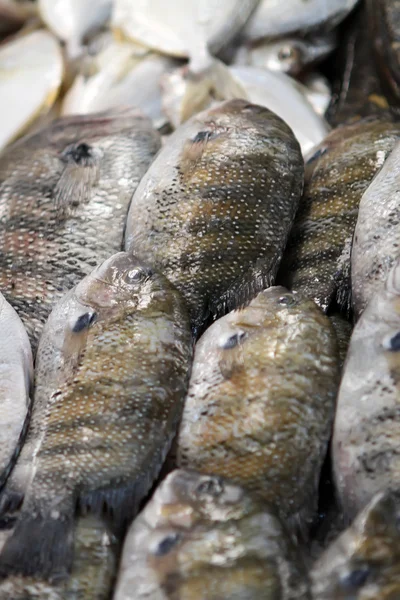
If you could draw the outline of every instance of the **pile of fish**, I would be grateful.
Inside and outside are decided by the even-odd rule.
[[[0,0],[0,600],[400,600],[400,358],[400,2],[393,0],[173,0]]]

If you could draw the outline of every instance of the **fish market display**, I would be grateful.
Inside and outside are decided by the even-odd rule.
[[[298,143],[287,125],[270,111],[242,100],[234,100],[220,105],[196,116],[172,134],[143,178],[132,200],[125,233],[125,248],[160,270],[177,286],[187,301],[195,334],[210,317],[216,317],[249,301],[261,290],[273,282],[301,194],[303,182],[303,164]]]
[[[125,541],[120,572],[113,600],[166,600],[174,598],[218,600],[229,598],[259,600],[305,600],[310,598],[307,579],[301,557],[276,516],[266,505],[255,500],[242,489],[223,478],[199,474],[193,471],[176,470],[161,483],[153,497],[131,526]]]
[[[394,600],[400,597],[400,556],[399,547],[400,533],[399,528],[400,508],[399,497],[391,493],[378,493],[357,517],[352,525],[334,541],[314,566],[311,574],[313,582],[313,599],[318,600],[373,600]]]
[[[328,319],[312,301],[304,300],[281,287],[272,287],[258,295],[244,310],[232,312],[215,322],[197,343],[191,380],[178,437],[177,464],[207,473],[223,475],[257,493],[278,509],[286,521],[291,520],[305,531],[316,513],[317,491],[320,471],[331,432],[338,381],[338,359],[335,335]]]
[[[400,255],[400,233],[399,229],[400,217],[400,145],[398,142],[361,199],[358,218],[354,236],[351,260],[352,284],[352,297],[355,314],[359,316],[373,296],[383,285],[393,264]]]
[[[400,124],[389,120],[368,119],[333,130],[314,152],[306,167],[305,189],[283,259],[277,281],[290,289],[296,290],[313,299],[326,311],[333,302],[346,311],[350,309],[351,296],[350,267],[350,252],[361,196],[393,148],[400,135]]]
[[[352,335],[338,398],[333,437],[333,466],[340,502],[348,519],[352,519],[370,500],[376,492],[387,489],[398,489],[400,482],[399,478],[400,432],[398,378],[399,369],[398,361],[400,318],[400,264],[398,260],[390,272],[385,285],[373,297],[357,323]]]
[[[0,46],[0,150],[19,136],[39,114],[50,109],[55,100],[62,82],[63,72],[63,60],[60,47],[56,39],[48,32],[40,30],[31,33]]]
[[[15,574],[41,576],[53,579],[66,577],[71,566],[73,518],[77,501],[88,510],[101,513],[106,508],[119,532],[135,513],[159,472],[177,427],[190,373],[192,340],[186,308],[178,292],[167,279],[126,253],[118,253],[107,260],[63,297],[52,312],[46,324],[38,351],[35,399],[40,409],[32,414],[32,426],[36,439],[23,505],[13,535],[8,538],[0,556],[0,578]],[[32,553],[29,542],[36,539],[36,551]]]
[[[27,334],[17,314],[0,293],[0,490],[7,477],[20,449],[30,402],[30,395],[33,376],[33,366],[31,349]]]
[[[153,129],[149,119],[131,109],[110,112],[88,116],[73,116],[54,121],[39,131],[20,140],[6,150],[0,158],[0,288],[6,298],[17,311],[27,330],[34,352],[43,325],[54,303],[97,264],[121,248],[124,223],[132,194],[160,146],[159,135]]]

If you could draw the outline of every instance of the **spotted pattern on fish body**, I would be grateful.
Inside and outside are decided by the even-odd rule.
[[[159,134],[153,130],[150,120],[132,110],[120,109],[94,115],[67,117],[55,121],[39,131],[22,139],[4,151],[0,158],[0,288],[6,298],[17,311],[27,330],[34,353],[44,323],[54,303],[99,263],[121,248],[123,227],[131,196],[160,145]]]
[[[238,99],[221,104],[196,116],[179,128],[170,138],[141,182],[132,200],[126,228],[125,247],[162,271],[183,294],[188,304],[195,334],[199,332],[209,317],[214,318],[251,300],[259,291],[273,282],[303,187],[303,161],[298,143],[288,126],[268,109]]]
[[[45,372],[44,360],[50,370],[55,368],[45,350],[53,335],[59,335],[57,346],[75,355],[73,368],[71,359],[57,375],[45,380],[53,383],[47,387],[48,404],[41,415],[43,422],[38,428],[40,443],[35,457],[34,470],[14,533],[8,540],[0,556],[0,575],[4,577],[16,572],[26,575],[41,575],[52,578],[65,576],[70,566],[72,539],[71,529],[77,499],[86,511],[102,512],[107,509],[118,533],[122,534],[127,521],[132,518],[159,472],[176,431],[189,378],[193,343],[187,311],[181,296],[168,280],[125,253],[120,253],[110,258],[64,297],[52,312],[46,325],[38,352],[38,368]],[[81,314],[85,314],[89,307],[98,314],[96,320],[75,335],[70,327],[79,315],[75,300],[79,301]],[[37,552],[32,554],[29,539],[37,539]],[[75,343],[71,352],[71,340]]]
[[[325,312],[334,300],[344,312],[349,313],[351,302],[350,265],[350,251],[361,197],[400,137],[400,124],[392,121],[367,119],[340,127],[329,134],[307,163],[305,189],[276,282],[312,298]]]

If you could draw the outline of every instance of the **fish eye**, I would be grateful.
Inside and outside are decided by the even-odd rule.
[[[281,296],[278,300],[278,304],[283,305],[281,306],[286,306],[290,307],[296,304],[296,301],[293,297],[289,296]]]
[[[239,331],[230,336],[225,340],[222,343],[220,347],[224,349],[231,349],[235,347],[246,337],[246,333],[242,331]]]
[[[148,277],[150,277],[152,273],[150,269],[146,269],[139,267],[135,267],[137,268],[132,269],[127,272],[125,276],[125,280],[128,284],[139,283],[144,280]]]
[[[344,587],[353,588],[358,588],[365,584],[370,574],[370,567],[364,566],[353,570],[341,578],[341,582]]]
[[[299,52],[296,48],[289,46],[284,46],[279,50],[278,55],[279,60],[286,61],[297,57],[301,54]]]
[[[221,479],[217,477],[204,480],[197,486],[196,492],[200,495],[216,497],[220,496],[224,490],[224,487]]]
[[[162,539],[153,553],[154,555],[159,556],[163,556],[169,553],[174,547],[181,538],[180,534],[171,534]]]
[[[400,331],[393,336],[391,335],[385,337],[382,343],[383,348],[386,350],[393,351],[391,352],[396,352],[400,350]]]

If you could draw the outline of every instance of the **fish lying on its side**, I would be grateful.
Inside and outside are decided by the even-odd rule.
[[[400,397],[399,389],[400,373],[400,261],[397,261],[390,272],[385,285],[372,298],[356,325],[352,335],[338,398],[332,446],[334,474],[339,498],[347,519],[351,521],[378,491],[389,489],[397,490],[400,486]]]
[[[158,474],[177,428],[189,379],[193,346],[188,315],[182,297],[168,280],[126,253],[121,252],[108,259],[62,298],[51,313],[44,330],[38,352],[35,396],[45,407],[39,415],[39,424],[34,411],[32,418],[36,439],[35,453],[22,508],[13,534],[8,538],[0,555],[0,579],[15,574],[53,579],[67,576],[71,566],[74,516],[77,500],[84,510],[109,513],[117,532],[122,534],[126,524],[134,515]],[[30,545],[35,539],[35,553]]]
[[[131,202],[125,234],[125,248],[160,270],[177,286],[187,301],[194,330],[196,335],[210,317],[214,318],[249,301],[261,290],[273,282],[301,194],[303,183],[303,163],[299,145],[289,127],[277,116],[263,107],[250,104],[243,100],[233,100],[221,104],[194,117],[171,135],[142,180]]]
[[[33,365],[31,349],[28,337],[22,323],[17,314],[0,293],[0,489],[2,488],[19,453],[26,429],[28,413],[30,406],[30,398],[33,376]]]
[[[333,542],[318,560],[311,571],[313,596],[313,600],[395,600],[400,597],[400,533],[399,529],[400,513],[400,501],[398,496],[392,493],[379,492],[374,497],[356,518],[352,525]]]
[[[120,250],[125,219],[132,194],[160,146],[160,139],[150,120],[132,109],[120,109],[87,116],[71,116],[54,121],[39,131],[18,141],[3,152],[0,158],[0,288],[7,300],[17,311],[27,330],[34,354],[42,327],[55,302],[109,255]]]
[[[283,519],[295,530],[306,534],[317,510],[319,477],[332,427],[336,394],[339,381],[337,345],[335,335],[328,319],[312,301],[303,299],[280,287],[272,287],[260,293],[244,310],[232,312],[212,324],[199,341],[196,347],[192,374],[177,441],[177,465],[224,476],[257,493],[280,511]]]
[[[400,254],[400,144],[398,142],[382,167],[362,197],[360,203],[358,218],[355,230],[351,259],[352,296],[353,306],[356,317],[360,315],[376,292],[382,288],[390,270]]]
[[[309,600],[310,596],[306,572],[300,555],[283,526],[268,506],[254,499],[241,488],[220,477],[199,474],[193,471],[176,470],[162,482],[149,502],[130,528],[125,541],[119,577],[117,583],[114,600],[171,600],[177,598],[196,600],[224,600],[228,598],[238,600]]]

